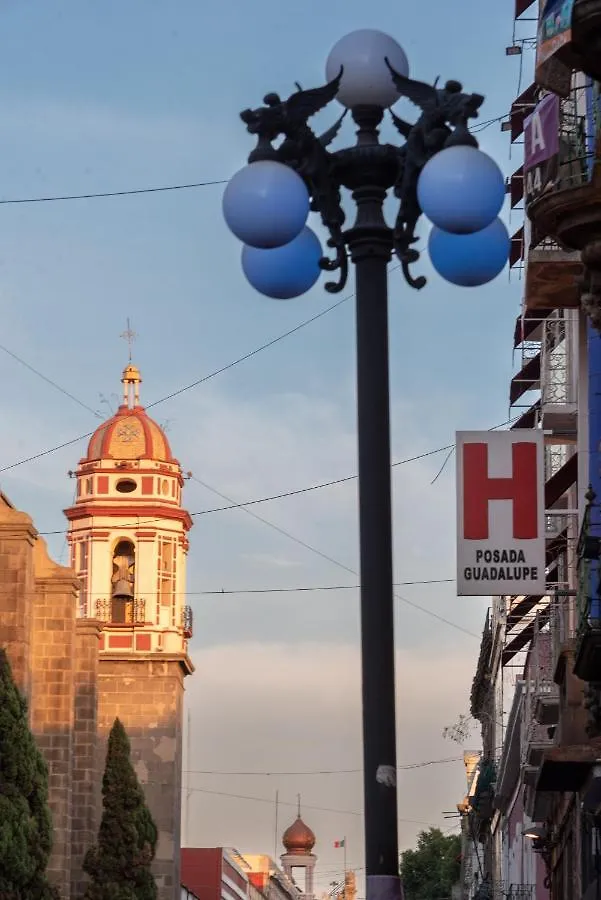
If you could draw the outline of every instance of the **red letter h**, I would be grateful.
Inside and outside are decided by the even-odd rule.
[[[488,474],[488,446],[484,443],[472,443],[463,445],[464,517],[464,539],[484,540],[489,538],[489,500],[511,500],[513,504],[513,538],[524,540],[538,538],[537,448],[535,442],[512,444],[512,478],[490,478]]]

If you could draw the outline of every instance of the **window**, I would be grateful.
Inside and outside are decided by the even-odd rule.
[[[130,493],[135,491],[137,487],[136,481],[132,479],[120,479],[116,484],[116,490],[121,493]]]
[[[165,537],[159,537],[158,554],[157,601],[157,622],[168,622],[173,628],[176,624],[175,617],[176,560],[177,556],[177,544],[175,538]]]
[[[88,617],[88,551],[89,545],[87,539],[82,539],[73,544],[72,551],[72,565],[80,582],[78,598],[78,613],[79,617],[84,618]]]

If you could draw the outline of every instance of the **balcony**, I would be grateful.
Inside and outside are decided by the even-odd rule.
[[[554,744],[543,752],[543,758],[536,786],[535,810],[538,818],[543,814],[545,805],[553,792],[572,792],[580,790],[589,774],[591,766],[601,751],[600,746],[594,746],[587,733],[587,712],[583,703],[583,682],[574,674],[573,663],[577,630],[577,615],[574,592],[558,592],[552,603],[551,612],[552,639],[553,643],[552,664],[554,671],[554,680],[561,685],[557,724],[553,732]]]
[[[190,606],[185,605],[182,611],[182,628],[185,639],[190,639],[193,635],[193,612]]]
[[[590,496],[584,517],[578,547],[577,635],[576,642],[576,658],[574,668],[575,674],[585,682],[601,682],[601,584],[599,578],[600,573],[601,537],[601,525],[599,507],[594,501],[594,497]]]
[[[96,619],[104,623],[105,627],[114,627],[121,628],[129,626],[142,625],[146,623],[145,600],[141,599],[133,600],[118,598],[114,598],[111,600],[96,600],[95,607],[95,613]]]
[[[570,64],[597,81],[601,81],[601,0],[575,0],[572,18],[572,40],[570,50]]]
[[[576,438],[577,396],[577,373],[575,355],[577,317],[571,313],[561,314],[555,311],[542,323],[541,374],[541,427],[552,435],[546,439],[556,445],[575,443]]]
[[[549,734],[549,729],[542,725],[533,721],[525,723],[524,765],[533,769],[538,770],[543,760],[545,750],[550,749],[553,745],[553,741]]]
[[[494,814],[494,805],[495,785],[497,774],[495,763],[491,760],[481,760],[475,792],[470,802],[472,811],[476,821],[475,830],[482,841]]]
[[[565,271],[565,275],[558,280],[554,303],[567,307],[577,305],[577,295],[583,291],[597,295],[597,285],[586,283],[592,272],[601,272],[601,260],[598,243],[601,239],[601,170],[594,158],[595,152],[593,132],[596,126],[585,111],[590,100],[583,85],[571,90],[567,98],[558,102],[557,110],[559,137],[555,153],[542,164],[530,170],[537,175],[527,191],[527,213],[532,223],[533,239],[533,254],[538,253],[539,264],[545,269],[545,253],[552,253],[560,262],[558,272]],[[541,291],[547,296],[546,305],[551,304],[548,285],[554,277],[551,269],[543,277]],[[527,302],[536,303],[536,262],[532,283],[533,299]],[[578,252],[581,256],[582,268],[578,267]],[[582,306],[590,302],[582,298]]]
[[[565,673],[567,658],[572,654],[576,635],[576,625],[577,621],[575,600],[574,596],[562,596],[558,591],[558,595],[553,598],[551,608],[552,660],[552,670],[554,683],[561,684]]]
[[[580,295],[577,280],[583,271],[579,253],[561,248],[554,240],[546,239],[528,250],[525,283],[525,307],[527,311],[574,308],[578,308],[580,303]]]

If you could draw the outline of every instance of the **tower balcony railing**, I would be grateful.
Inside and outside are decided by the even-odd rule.
[[[190,606],[186,604],[182,611],[182,627],[185,638],[191,638],[193,635],[193,612]]]
[[[113,599],[96,599],[95,608],[96,619],[102,622],[107,626],[112,626],[119,627],[141,625],[146,622],[146,601],[142,599],[129,600],[131,599],[111,598]]]

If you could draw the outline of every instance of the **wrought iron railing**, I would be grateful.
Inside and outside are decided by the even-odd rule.
[[[182,611],[182,628],[186,637],[192,637],[193,633],[193,612],[190,606],[185,605]]]
[[[104,600],[96,599],[95,608],[96,619],[108,625],[116,625],[127,626],[144,624],[146,620],[145,615],[146,612],[144,599],[129,600],[122,600],[116,599]]]
[[[578,620],[577,625],[579,640],[592,629],[597,632],[601,630],[601,616],[600,567],[599,554],[601,550],[601,513],[595,497],[591,494],[584,513],[577,551],[577,564],[578,582],[576,603]]]
[[[576,396],[571,355],[572,320],[560,315],[553,314],[543,323],[544,337],[542,345],[541,374],[541,404],[546,405],[558,405],[573,404]]]
[[[503,896],[505,900],[534,900],[536,890],[536,886],[531,884],[509,884],[504,890]]]

